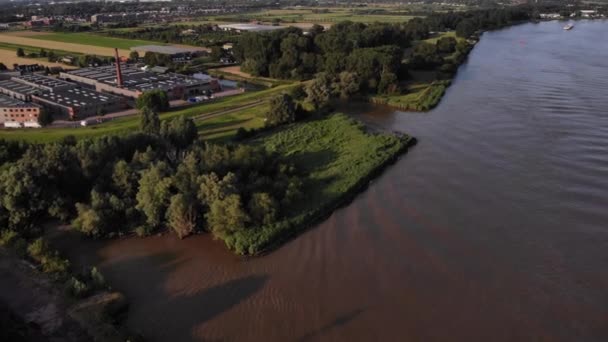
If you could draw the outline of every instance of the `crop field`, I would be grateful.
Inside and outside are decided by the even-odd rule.
[[[86,45],[109,48],[129,49],[135,46],[154,44],[159,45],[159,43],[145,40],[126,39],[116,38],[99,35],[88,33],[51,33],[47,34],[33,36],[36,39],[55,42]]]
[[[268,22],[279,20],[289,23],[335,23],[348,20],[355,22],[371,23],[375,22],[394,23],[405,22],[415,17],[401,12],[381,11],[377,13],[361,13],[354,10],[342,8],[332,8],[330,9],[324,9],[326,12],[309,9],[297,9],[289,10],[283,9],[263,11],[259,12],[229,16],[220,16],[208,18],[212,21],[216,21],[242,19],[253,19]]]
[[[11,68],[13,64],[39,64],[50,67],[61,67],[65,69],[70,69],[75,67],[65,65],[61,63],[57,63],[49,62],[43,59],[37,59],[17,57],[16,54],[16,50],[6,49],[0,45],[0,62],[9,68]]]
[[[90,38],[88,44],[80,43],[63,42],[52,40],[48,40],[44,37],[50,36],[54,36],[57,34],[43,34],[28,36],[29,37],[7,34],[0,34],[0,43],[14,44],[47,49],[48,50],[59,50],[103,56],[114,56],[114,49],[110,47],[94,46],[94,40]],[[119,49],[119,53],[124,56],[128,56],[130,51],[126,49]],[[64,33],[58,35],[64,35],[68,36],[73,34]],[[78,35],[82,38],[81,33],[76,33],[73,35]],[[99,36],[93,35],[87,35],[96,38]]]

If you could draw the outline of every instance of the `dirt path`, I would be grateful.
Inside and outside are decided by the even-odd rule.
[[[110,48],[87,45],[49,41],[32,38],[36,35],[30,35],[29,37],[12,35],[0,34],[0,42],[30,46],[39,48],[60,50],[104,56],[114,56],[114,49]],[[130,52],[129,50],[119,49],[120,56],[128,56]]]
[[[50,67],[61,67],[65,69],[73,69],[76,67],[67,65],[60,63],[55,63],[41,60],[37,59],[17,57],[16,55],[16,51],[0,49],[0,62],[4,64],[10,69],[13,64],[38,64]]]

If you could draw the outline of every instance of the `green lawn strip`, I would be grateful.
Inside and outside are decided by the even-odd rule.
[[[334,114],[325,118],[292,124],[284,128],[279,128],[253,140],[249,143],[264,146],[268,149],[285,156],[296,164],[309,177],[304,185],[301,202],[287,213],[287,219],[274,225],[250,229],[227,236],[224,240],[228,247],[241,254],[258,254],[274,247],[329,215],[333,210],[351,200],[359,192],[380,172],[406,150],[413,139],[406,136],[368,133],[362,124],[343,114]]]
[[[267,102],[251,108],[247,108],[228,114],[222,115],[208,119],[198,120],[195,122],[200,135],[203,139],[215,142],[222,142],[227,141],[233,138],[239,128],[252,129],[260,128],[264,126],[264,120],[266,115],[269,110],[269,106]]]
[[[148,45],[165,45],[157,42],[142,40],[126,39],[110,37],[89,33],[51,33],[53,34],[35,36],[31,38],[36,39],[61,42],[95,46],[111,48],[128,49],[135,46]]]
[[[38,143],[43,143],[57,141],[68,135],[72,135],[78,139],[94,137],[111,134],[119,134],[131,132],[139,127],[140,119],[137,115],[111,120],[99,125],[85,127],[67,128],[16,129],[4,129],[0,130],[0,137],[9,140],[21,140]],[[160,114],[161,120],[166,120],[182,115],[189,117],[197,116],[197,115],[235,108],[267,99],[283,91],[289,90],[294,85],[290,84],[255,92],[249,92],[239,95],[219,99],[208,103],[204,103],[179,110],[172,111]],[[77,126],[78,122],[73,123]]]

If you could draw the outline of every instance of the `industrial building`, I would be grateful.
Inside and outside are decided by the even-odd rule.
[[[0,95],[0,123],[6,124],[4,126],[20,127],[27,122],[37,126],[38,122],[38,118],[42,109],[38,104],[24,102],[4,95]]]
[[[19,100],[24,101],[31,101],[31,95],[38,93],[42,90],[38,88],[12,80],[11,78],[7,80],[0,80],[0,93]]]
[[[133,98],[137,98],[146,91],[159,89],[167,92],[171,100],[202,94],[209,90],[214,91],[219,91],[221,87],[217,79],[209,78],[211,79],[200,80],[184,75],[173,73],[160,74],[148,71],[143,71],[132,64],[120,64],[115,66],[105,66],[84,68],[60,73],[60,77],[67,80],[76,82],[93,87],[98,91],[101,91]]]
[[[52,114],[55,119],[61,118],[74,120],[96,115],[100,115],[121,110],[128,108],[125,99],[113,95],[101,93],[90,89],[80,88],[60,89],[53,92],[43,92],[32,96],[32,101],[41,105]]]
[[[0,109],[0,114],[5,115],[2,119],[8,122],[36,122],[41,109],[52,114],[54,119],[79,119],[94,115],[109,113],[127,108],[127,103],[125,98],[103,93],[90,89],[83,88],[76,83],[38,74],[28,74],[24,75],[13,76],[9,79],[0,80],[0,93],[4,100],[5,108]]]
[[[52,92],[58,90],[73,88],[77,86],[76,84],[59,79],[46,76],[39,74],[24,74],[26,75],[16,76],[11,78],[11,80],[33,87]]]

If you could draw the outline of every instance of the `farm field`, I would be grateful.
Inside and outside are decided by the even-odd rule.
[[[47,33],[49,34],[36,35],[34,38],[47,41],[85,45],[109,48],[117,48],[127,50],[135,46],[154,44],[159,45],[165,45],[157,42],[143,40],[127,39],[116,38],[88,33]]]
[[[393,14],[388,11],[379,13],[383,14],[362,13],[358,13],[350,9],[338,8],[331,8],[324,12],[315,12],[311,9],[296,9],[290,10],[284,9],[263,11],[259,12],[229,16],[225,16],[209,17],[210,22],[216,21],[229,20],[241,18],[252,19],[268,22],[276,20],[282,20],[285,24],[292,23],[309,23],[330,24],[348,20],[355,22],[371,23],[375,22],[394,23],[405,22],[415,17],[414,16],[403,14]]]
[[[102,56],[114,56],[114,49],[110,47],[95,46],[88,44],[61,42],[42,39],[42,37],[48,36],[44,34],[38,35],[33,35],[28,37],[11,34],[0,34],[0,43],[4,43],[29,46],[38,48],[42,48],[50,50],[59,50],[82,53],[92,54]],[[120,55],[128,56],[130,51],[126,49],[119,49]],[[64,34],[68,36],[72,34]]]
[[[46,61],[43,59],[37,59],[17,57],[16,55],[16,51],[3,48],[4,47],[0,46],[0,61],[7,67],[11,68],[13,64],[39,64],[50,67],[61,67],[65,69],[72,69],[76,67],[66,65],[61,63],[55,63]]]

